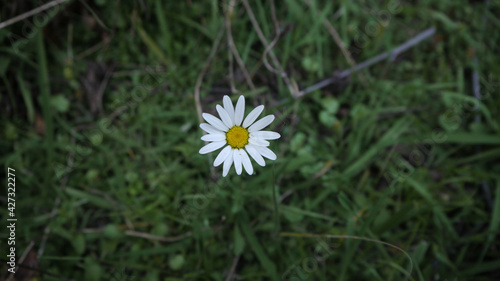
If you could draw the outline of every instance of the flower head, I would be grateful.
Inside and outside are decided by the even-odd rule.
[[[249,155],[253,158],[255,162],[261,166],[266,166],[263,157],[276,161],[276,155],[267,147],[271,144],[267,141],[280,138],[280,134],[272,131],[261,131],[275,120],[274,114],[268,115],[255,122],[264,109],[263,105],[258,106],[254,109],[244,118],[245,108],[245,100],[243,96],[239,97],[235,109],[229,97],[226,94],[223,99],[223,107],[217,104],[216,109],[219,115],[220,119],[208,113],[203,113],[202,116],[208,123],[204,123],[200,124],[201,129],[208,133],[200,139],[210,143],[201,148],[199,154],[205,154],[224,147],[220,152],[213,163],[216,168],[223,163],[223,176],[225,177],[233,163],[237,174],[240,175],[243,167],[250,176],[253,172],[253,167]]]

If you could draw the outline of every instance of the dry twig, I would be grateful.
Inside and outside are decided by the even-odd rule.
[[[436,27],[432,27],[425,30],[417,35],[413,38],[409,40],[397,47],[391,50],[378,55],[361,63],[350,69],[342,71],[337,75],[333,77],[323,80],[299,92],[297,97],[301,97],[310,92],[323,88],[360,70],[370,66],[383,60],[389,58],[390,61],[392,61],[400,54],[410,48],[416,45],[422,41],[433,35],[436,31]]]
[[[55,0],[53,1],[45,4],[39,7],[27,12],[15,17],[8,20],[0,23],[0,30],[8,26],[17,22],[25,19],[29,17],[37,14],[52,7],[56,6],[63,3],[67,1],[68,0]]]
[[[236,90],[234,80],[233,58],[232,49],[234,48],[232,40],[231,27],[231,23],[230,18],[232,14],[233,10],[232,8],[234,4],[235,3],[230,3],[229,2],[228,9],[225,14],[225,21],[227,44],[228,48],[227,50],[228,54],[229,68],[229,79],[231,91],[232,95],[233,94],[240,92]]]
[[[283,69],[279,61],[272,50],[272,48],[279,38],[279,35],[277,35],[272,44],[268,44],[266,39],[261,29],[247,0],[242,0],[245,7],[256,32],[261,42],[265,47],[264,58],[264,62],[266,66],[269,70],[278,74],[282,77],[289,90],[293,97],[297,97],[299,93],[297,85],[291,81],[287,74]],[[268,53],[273,63],[277,69],[277,71],[266,62],[266,58]]]
[[[234,79],[232,67],[232,59],[234,58],[230,55],[232,54],[236,60],[236,61],[244,76],[246,81],[250,88],[252,92],[255,92],[255,87],[251,79],[251,77],[245,66],[241,57],[235,46],[231,30],[231,18],[234,11],[235,4],[235,0],[230,0],[227,11],[225,17],[226,34],[228,42],[229,53],[230,73],[230,79],[232,78]],[[231,81],[231,89],[234,94],[233,87],[234,89],[234,81]]]
[[[227,278],[224,280],[229,281],[233,279],[234,272],[239,261],[241,255],[239,255],[235,256],[235,257],[229,273],[228,274]]]
[[[277,19],[276,14],[275,4],[274,0],[271,0],[270,3],[271,9],[271,13],[273,24],[275,31],[275,36],[278,36],[280,32],[279,27],[279,23]]]
[[[211,62],[219,46],[221,40],[224,33],[224,28],[222,27],[214,42],[214,43],[207,59],[198,77],[195,85],[194,94],[198,116],[200,123],[204,122],[203,121],[202,116],[202,110],[200,96],[200,90],[201,84]]]
[[[346,47],[335,28],[333,27],[327,18],[326,17],[323,21],[324,26],[325,26],[337,45],[352,68],[356,67],[356,63],[348,49]],[[319,17],[322,14],[317,10],[316,10],[311,1],[307,0],[306,2],[312,10],[313,8]],[[368,86],[367,82],[362,73],[359,73],[360,78],[365,87]]]

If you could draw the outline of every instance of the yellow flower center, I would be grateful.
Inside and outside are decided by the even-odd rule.
[[[226,134],[226,138],[227,142],[232,148],[239,149],[243,148],[247,143],[248,145],[249,134],[248,130],[240,126],[233,126]]]

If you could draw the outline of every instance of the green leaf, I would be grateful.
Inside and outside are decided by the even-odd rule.
[[[80,255],[84,253],[85,249],[85,237],[81,234],[79,234],[70,240],[72,243],[73,247],[74,247],[77,254]]]
[[[103,272],[102,268],[96,263],[89,258],[87,258],[85,262],[85,271],[84,280],[89,281],[96,281],[100,280],[101,277]]]
[[[169,229],[167,224],[163,223],[156,223],[152,230],[151,234],[158,236],[163,236],[167,234]]]
[[[363,104],[362,104],[359,103],[354,105],[350,112],[350,116],[355,120],[359,120],[365,118],[370,112],[370,110]]]
[[[250,228],[247,222],[240,222],[239,226],[244,234],[251,248],[256,255],[259,261],[264,268],[273,280],[279,280],[277,271],[274,263],[267,255],[260,244],[257,238]]]
[[[333,98],[328,97],[322,100],[322,105],[326,111],[332,114],[336,114],[339,108],[340,104],[338,100]]]
[[[308,72],[316,72],[319,70],[320,66],[320,65],[317,61],[310,57],[304,57],[302,60],[302,65],[304,69]]]
[[[436,20],[442,22],[445,27],[448,31],[450,31],[458,29],[460,26],[460,24],[455,22],[448,17],[448,16],[441,12],[437,11],[433,11],[429,10],[429,14]]]
[[[303,220],[304,216],[303,214],[289,210],[289,209],[286,208],[282,210],[282,212],[285,218],[292,223],[296,223],[302,220]]]
[[[304,133],[300,132],[299,132],[295,134],[290,142],[290,150],[293,151],[298,151],[304,144],[306,140],[306,136]]]
[[[7,121],[4,129],[4,133],[5,139],[10,140],[14,140],[18,138],[18,134],[17,129],[15,125]]]
[[[421,241],[415,248],[413,254],[412,254],[415,265],[417,265],[421,263],[424,259],[426,253],[429,247],[429,243],[426,241]]]
[[[50,104],[52,108],[59,112],[66,112],[69,108],[69,101],[64,96],[60,95],[55,95],[50,98]]]
[[[184,256],[179,254],[180,255],[175,255],[170,258],[169,259],[168,263],[170,268],[171,268],[174,270],[180,270],[182,267],[185,261]]]
[[[123,233],[121,229],[115,224],[109,224],[104,228],[103,233],[107,238],[116,239],[121,238],[123,235]]]
[[[324,125],[328,127],[334,126],[333,125],[337,119],[334,114],[328,111],[324,110],[320,112],[319,117],[320,122]]]
[[[234,253],[235,255],[239,255],[243,253],[245,246],[245,241],[243,236],[241,233],[240,229],[236,226],[234,229]]]

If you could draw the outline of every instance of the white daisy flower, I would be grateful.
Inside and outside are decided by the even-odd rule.
[[[225,177],[233,163],[237,174],[240,175],[243,167],[249,175],[253,174],[253,167],[248,154],[253,158],[255,162],[261,166],[266,166],[263,157],[276,161],[276,155],[267,147],[271,144],[267,141],[280,138],[280,134],[272,131],[260,131],[273,122],[275,116],[271,114],[264,117],[256,122],[255,121],[265,108],[262,104],[254,109],[244,119],[245,107],[245,100],[243,96],[239,97],[235,109],[229,97],[226,94],[223,99],[223,107],[217,104],[216,109],[221,119],[207,113],[201,114],[208,123],[199,124],[202,129],[209,134],[200,137],[202,141],[212,142],[199,149],[199,154],[206,154],[224,147],[220,152],[213,163],[216,168],[223,163],[223,176]]]

